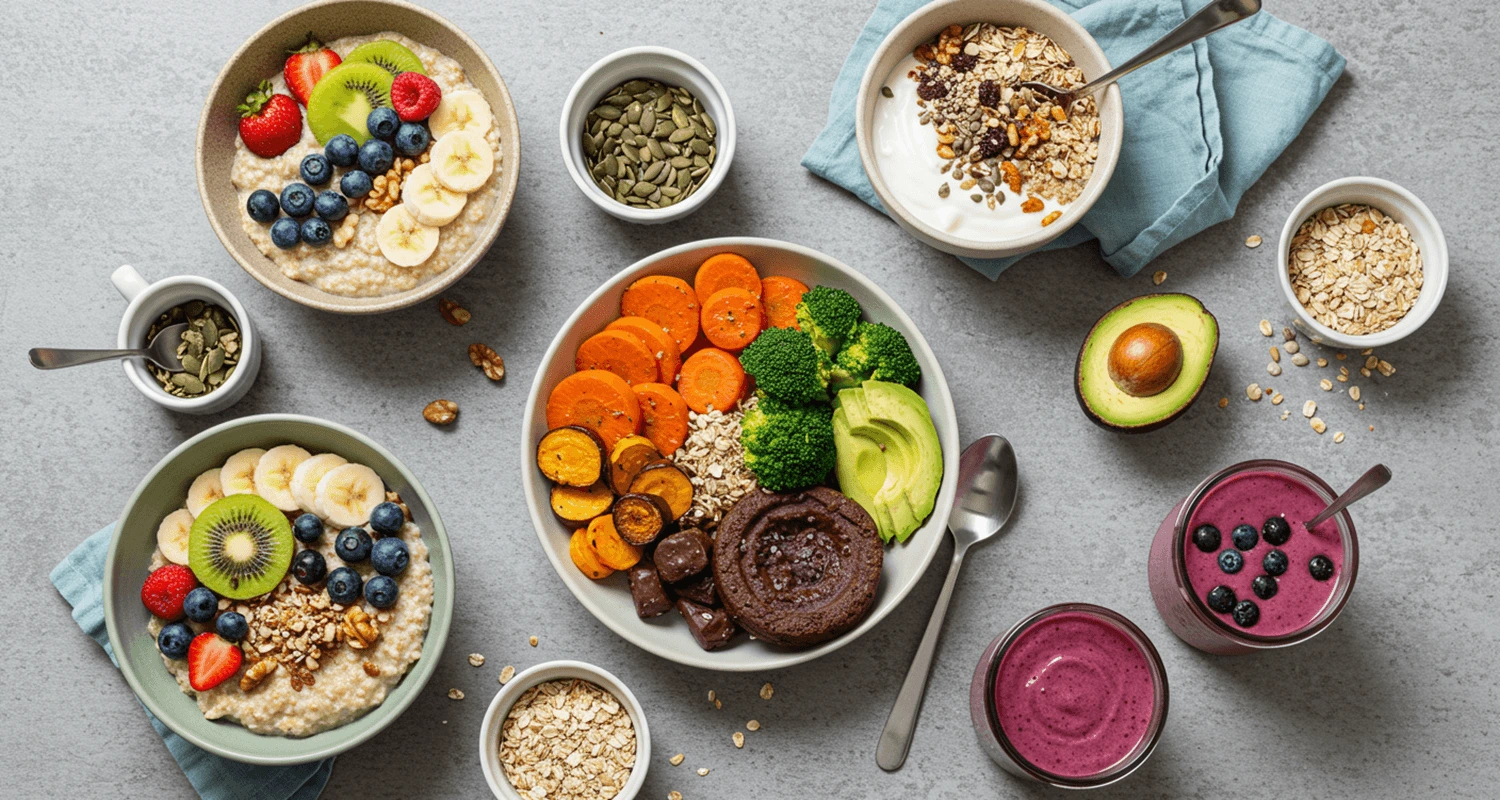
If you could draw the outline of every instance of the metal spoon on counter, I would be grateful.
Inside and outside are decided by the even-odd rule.
[[[162,369],[175,373],[185,370],[176,351],[182,340],[182,334],[188,327],[188,323],[181,323],[163,328],[144,349],[84,349],[34,348],[29,351],[30,364],[39,369],[57,369],[102,361],[129,358],[144,358]]]
[[[955,545],[951,564],[931,618],[881,735],[876,752],[877,765],[888,771],[899,769],[907,756],[924,696],[938,641],[955,584],[968,548],[999,533],[1014,510],[1018,493],[1018,465],[1009,441],[991,433],[971,443],[960,456],[956,495],[948,526],[954,537]]]
[[[1386,466],[1378,464],[1366,472],[1332,502],[1328,507],[1306,523],[1307,529],[1313,529],[1323,522],[1333,517],[1349,505],[1379,489],[1391,480],[1392,474]]]

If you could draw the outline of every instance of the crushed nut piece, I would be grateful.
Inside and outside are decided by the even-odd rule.
[[[1229,403],[1229,399],[1226,397],[1221,397],[1217,404],[1220,409],[1226,408]]]
[[[250,692],[259,686],[263,680],[278,668],[279,663],[276,659],[267,658],[256,662],[249,667],[239,681],[239,687],[242,692]]]
[[[468,656],[468,661],[472,666],[477,668],[482,666],[485,662],[485,657],[481,654],[477,653],[473,653]]]
[[[482,369],[486,377],[493,381],[501,381],[505,376],[505,367],[503,359],[490,347],[481,343],[474,343],[469,346],[468,351],[469,357],[473,365]]]
[[[1054,210],[1048,214],[1042,219],[1040,224],[1044,227],[1049,226],[1062,216],[1062,211]],[[1157,273],[1163,276],[1163,280],[1166,273]],[[1159,284],[1161,281],[1155,281]]]
[[[363,670],[369,677],[379,677],[381,673],[380,668],[370,661],[365,661],[362,665]]]
[[[445,399],[439,399],[431,402],[423,409],[423,417],[429,422],[436,425],[448,425],[455,421],[458,413],[458,407],[455,402]]]
[[[447,298],[441,298],[438,302],[438,309],[443,318],[452,326],[461,326],[467,324],[471,319],[471,313],[454,301]]]

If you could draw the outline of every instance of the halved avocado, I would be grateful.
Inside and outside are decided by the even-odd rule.
[[[1091,329],[1080,350],[1075,373],[1075,393],[1084,412],[1093,422],[1107,429],[1130,433],[1147,432],[1167,425],[1187,410],[1198,397],[1212,366],[1218,343],[1218,322],[1199,300],[1184,293],[1151,294],[1129,300],[1106,312]]]

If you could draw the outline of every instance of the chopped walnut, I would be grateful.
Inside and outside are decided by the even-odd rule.
[[[469,345],[468,354],[473,365],[482,369],[486,377],[492,381],[501,381],[505,376],[505,367],[503,359],[489,346],[479,343]]]
[[[458,407],[455,402],[445,399],[439,399],[431,402],[423,409],[423,417],[429,422],[436,425],[448,425],[455,421],[458,414]]]
[[[438,302],[438,309],[443,318],[452,326],[461,326],[469,322],[472,316],[468,310],[451,299],[441,297]]]

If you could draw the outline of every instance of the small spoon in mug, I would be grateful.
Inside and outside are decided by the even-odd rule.
[[[1378,464],[1366,472],[1341,494],[1323,511],[1306,523],[1306,527],[1310,530],[1336,515],[1347,506],[1379,489],[1391,480],[1392,474],[1386,466]]]
[[[1009,441],[991,433],[971,443],[960,456],[957,492],[948,526],[954,537],[955,546],[949,570],[928,625],[881,735],[877,748],[877,764],[886,771],[899,770],[907,756],[924,696],[937,645],[953,590],[967,549],[972,545],[998,534],[1014,511],[1018,492],[1018,465]]]
[[[84,349],[34,348],[29,351],[30,364],[39,369],[57,369],[102,361],[129,358],[144,358],[160,368],[173,373],[185,371],[176,350],[182,341],[182,334],[188,327],[189,323],[181,323],[163,328],[144,349]]]

